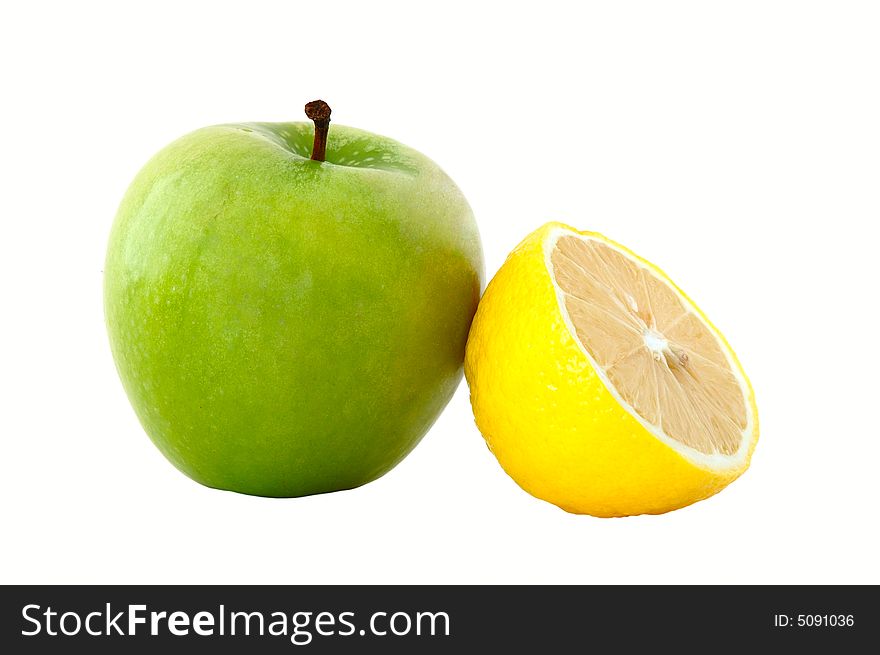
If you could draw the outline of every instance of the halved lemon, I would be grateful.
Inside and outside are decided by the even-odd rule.
[[[746,469],[759,434],[753,389],[728,343],[690,299],[658,268],[601,234],[579,231],[559,223],[549,223],[526,238],[513,252],[490,283],[478,307],[467,344],[465,371],[477,425],[505,471],[525,490],[568,511],[604,517],[664,513],[717,494]]]

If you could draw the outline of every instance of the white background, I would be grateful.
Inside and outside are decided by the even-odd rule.
[[[0,258],[2,293],[0,582],[213,583],[811,583],[880,583],[877,528],[879,433],[877,421],[880,317],[876,270],[880,189],[880,11],[870,2],[504,2],[248,2],[6,3],[0,17]],[[142,431],[117,379],[102,322],[102,268],[106,240],[118,201],[135,172],[156,150],[183,133],[205,125],[240,120],[301,120],[303,103],[320,96],[331,102],[335,121],[395,137],[439,161],[468,196],[480,224],[490,277],[521,238],[551,218],[606,233],[666,269],[726,334],[755,384],[763,433],[749,472],[718,496],[668,515],[611,520],[572,516],[521,491],[498,467],[473,424],[464,384],[419,448],[389,475],[358,490],[294,500],[252,498],[203,488],[168,465]]]

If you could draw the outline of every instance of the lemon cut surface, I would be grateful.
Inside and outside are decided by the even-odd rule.
[[[732,349],[699,309],[655,266],[601,235],[551,223],[535,232],[516,248],[491,282],[479,306],[468,342],[465,367],[477,424],[504,469],[528,492],[572,512],[608,516],[666,512],[695,502],[720,491],[746,469],[759,432],[753,391]]]

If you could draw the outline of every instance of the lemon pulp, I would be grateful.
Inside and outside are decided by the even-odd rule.
[[[743,435],[749,424],[744,385],[711,329],[678,293],[651,269],[607,241],[589,236],[560,233],[557,238],[548,240],[550,272],[559,293],[560,308],[570,323],[577,338],[622,399],[647,423],[684,446],[706,455],[736,456],[744,442]]]

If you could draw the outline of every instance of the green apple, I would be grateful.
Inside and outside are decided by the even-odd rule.
[[[123,199],[110,235],[105,267],[104,303],[111,348],[124,388],[145,430],[162,453],[186,475],[211,487],[265,496],[290,497],[353,488],[378,478],[406,456],[431,426],[459,384],[466,339],[483,284],[483,260],[477,227],[468,203],[451,179],[430,159],[392,139],[334,124],[328,134],[329,108],[318,100],[306,107],[312,123],[244,123],[206,127],[179,139],[158,153],[138,174]]]

